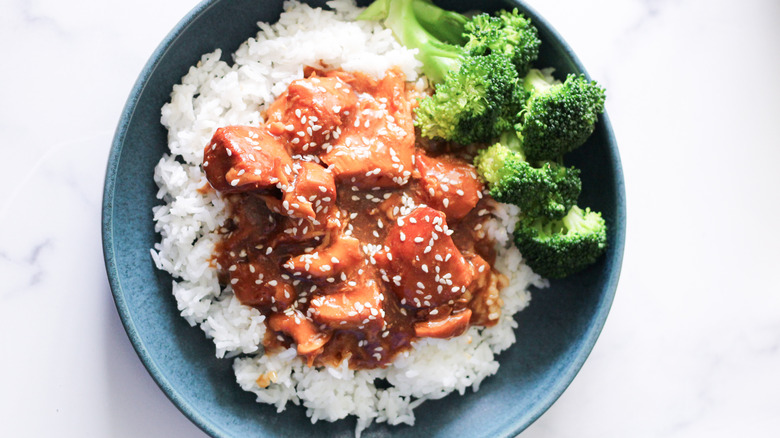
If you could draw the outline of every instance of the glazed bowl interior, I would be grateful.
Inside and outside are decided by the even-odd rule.
[[[103,211],[103,237],[106,266],[116,305],[128,335],[141,360],[163,391],[186,416],[212,436],[354,436],[355,419],[312,424],[301,406],[290,406],[281,414],[269,405],[255,403],[255,395],[241,390],[235,381],[231,360],[215,358],[213,342],[179,316],[171,290],[172,277],[155,268],[149,252],[158,238],[153,228],[152,207],[159,204],[152,169],[167,150],[167,132],[160,123],[160,109],[168,99],[172,87],[203,54],[221,47],[224,60],[230,62],[230,54],[246,39],[256,34],[258,21],[275,22],[282,10],[282,1],[216,0],[202,3],[185,17],[155,51],[132,90],[115,134],[106,174]],[[517,315],[516,344],[499,356],[501,366],[497,374],[485,380],[478,391],[426,402],[415,411],[417,419],[415,426],[375,424],[363,432],[364,437],[396,436],[413,437],[450,436],[489,437],[516,436],[546,410],[568,386],[590,352],[602,328],[614,296],[622,260],[625,232],[625,204],[623,182],[617,147],[606,114],[599,120],[594,134],[583,147],[571,154],[569,162],[582,170],[583,190],[579,204],[601,211],[609,227],[609,247],[606,255],[584,272],[563,280],[553,281],[550,289],[532,291],[531,306]],[[542,18],[521,3],[495,1],[481,2],[443,1],[438,4],[461,12],[479,8],[487,12],[516,7],[530,16],[539,29],[543,44],[537,65],[555,67],[558,74],[585,72],[566,44]],[[312,6],[326,6],[324,1],[311,1]]]

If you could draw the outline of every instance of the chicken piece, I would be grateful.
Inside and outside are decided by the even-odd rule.
[[[384,297],[375,280],[362,275],[356,280],[350,280],[351,286],[343,288],[340,292],[323,295],[316,295],[310,302],[309,311],[314,321],[335,329],[364,329],[368,327],[378,330],[385,326],[383,303]]]
[[[410,214],[400,217],[394,227],[389,231],[385,244],[389,251],[381,250],[374,256],[378,266],[385,270],[391,288],[404,306],[418,309],[436,307],[457,301],[467,289],[474,277],[473,266],[468,263],[450,237],[444,213],[426,206],[422,206],[414,209]]]
[[[268,326],[275,331],[284,333],[292,337],[297,345],[297,351],[299,355],[310,356],[310,360],[322,351],[322,347],[330,340],[331,334],[320,331],[310,319],[306,317],[298,310],[288,310],[283,313],[274,313],[268,319]]]
[[[292,172],[292,158],[280,138],[269,133],[265,127],[237,126],[229,126],[217,129],[211,140],[204,150],[203,168],[210,184],[217,190],[223,193],[241,192],[262,189],[273,186],[279,182],[286,183]]]
[[[316,163],[304,161],[296,164],[297,174],[292,182],[283,193],[282,206],[288,216],[303,218],[316,219],[318,213],[324,209],[332,206],[336,200],[336,188],[334,178],[328,170]]]
[[[439,338],[444,339],[449,338],[463,334],[469,326],[469,322],[472,315],[472,311],[466,307],[462,312],[450,314],[442,318],[425,320],[414,324],[415,335],[420,338],[425,337]]]
[[[331,174],[324,168],[316,163],[308,162],[300,162],[295,165],[297,173],[291,184],[283,191],[282,199],[268,195],[261,196],[269,210],[284,216],[281,220],[279,232],[273,235],[270,244],[274,245],[291,242],[301,242],[324,237],[327,233],[342,228],[342,212],[335,204],[337,193],[335,183]]]
[[[411,105],[406,98],[403,74],[392,69],[379,81],[374,85],[368,78],[360,77],[361,87],[372,88],[375,93],[373,97],[369,94],[361,94],[354,111],[350,116],[347,124],[331,150],[321,156],[322,161],[328,164],[338,182],[349,182],[363,189],[370,189],[376,187],[396,187],[405,185],[412,175],[414,160],[414,129],[412,118]]]
[[[357,100],[357,95],[344,81],[337,77],[324,77],[313,76],[293,81],[285,92],[268,110],[268,127],[275,133],[286,136],[294,154],[319,154],[333,139],[337,138],[345,121],[345,117],[353,111]]]
[[[333,71],[326,73],[332,77],[337,77],[353,88],[358,94],[367,93],[374,96],[380,101],[390,114],[399,114],[410,113],[416,104],[416,99],[410,97],[405,88],[405,75],[399,68],[394,68],[385,72],[385,74],[379,81],[364,73],[357,72]]]
[[[428,205],[444,212],[451,221],[463,218],[475,207],[481,198],[483,186],[479,180],[473,166],[462,160],[448,156],[437,158],[429,157],[424,154],[418,153],[416,157],[415,164],[420,176],[420,195]]]
[[[330,242],[324,242],[322,246],[312,252],[290,258],[283,267],[295,275],[302,276],[320,283],[333,283],[340,278],[343,272],[348,277],[361,266],[365,265],[365,258],[361,250],[360,241],[356,238],[337,233]]]
[[[293,286],[280,279],[280,269],[264,257],[258,256],[251,261],[234,263],[227,268],[232,288],[236,296],[242,304],[263,309],[285,309],[298,297]]]

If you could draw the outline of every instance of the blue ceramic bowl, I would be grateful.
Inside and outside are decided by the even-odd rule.
[[[204,53],[221,47],[227,59],[243,40],[256,34],[256,21],[275,22],[282,9],[282,0],[215,0],[202,2],[173,29],[148,61],[131,93],[119,122],[108,163],[104,190],[102,232],[107,273],[120,317],[140,358],[160,387],[181,411],[208,434],[219,437],[280,436],[354,436],[354,419],[312,425],[302,407],[292,406],[278,414],[273,407],[256,403],[252,394],[242,391],[235,382],[230,360],[215,359],[213,343],[198,329],[190,327],[179,315],[171,291],[171,277],[155,269],[149,251],[158,238],[154,231],[151,208],[158,203],[152,169],[167,148],[165,129],[160,124],[160,109],[167,100],[172,87]],[[588,142],[571,155],[571,163],[582,170],[583,190],[580,204],[601,211],[609,226],[609,249],[596,265],[573,277],[553,282],[551,289],[534,293],[530,307],[518,314],[517,343],[499,357],[501,366],[497,374],[485,380],[477,393],[454,394],[440,400],[427,402],[416,410],[417,420],[415,427],[375,424],[363,433],[365,437],[395,436],[414,437],[508,437],[517,435],[543,413],[569,385],[590,352],[604,324],[616,290],[622,258],[625,233],[625,193],[617,147],[605,113]],[[518,7],[533,19],[539,29],[543,44],[538,65],[555,67],[558,73],[585,72],[580,63],[563,40],[537,13],[520,3],[505,1],[470,2],[442,1],[444,7],[462,11],[477,7],[488,12],[503,8]],[[320,7],[325,1],[312,1]]]

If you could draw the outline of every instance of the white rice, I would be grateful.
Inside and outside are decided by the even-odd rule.
[[[496,240],[499,249],[495,268],[507,276],[511,284],[500,292],[504,305],[498,324],[490,328],[471,327],[464,335],[447,340],[425,338],[416,342],[412,350],[404,353],[385,369],[353,371],[346,368],[308,368],[292,348],[275,355],[263,355],[264,316],[255,309],[239,303],[229,286],[220,290],[216,268],[209,262],[220,237],[217,230],[226,218],[225,203],[217,193],[197,191],[208,183],[200,168],[203,148],[218,127],[235,124],[259,125],[266,106],[275,100],[293,80],[303,78],[303,66],[325,65],[381,77],[388,68],[399,66],[410,81],[426,86],[413,51],[399,46],[390,32],[373,22],[353,22],[360,10],[349,0],[330,1],[331,11],[322,11],[294,2],[285,2],[285,11],[275,25],[259,23],[260,33],[237,49],[232,66],[220,60],[220,50],[205,55],[172,90],[170,102],[162,108],[162,124],[167,127],[170,152],[158,162],[154,177],[164,204],[154,208],[155,227],[162,239],[151,252],[157,267],[174,275],[172,290],[182,316],[193,326],[198,325],[215,344],[217,357],[234,357],[234,372],[241,387],[256,394],[258,402],[273,404],[282,412],[290,403],[304,405],[312,421],[336,421],[351,415],[357,417],[356,435],[373,421],[414,424],[413,409],[425,400],[440,398],[454,391],[462,394],[471,386],[475,392],[484,378],[497,372],[499,365],[494,357],[515,342],[513,315],[527,306],[531,297],[527,290],[530,284],[543,287],[547,284],[523,263],[521,256],[510,242],[517,210],[515,206],[499,205],[486,229]],[[255,381],[263,374],[272,380],[268,388],[260,388]],[[377,390],[373,381],[386,378],[391,387]]]

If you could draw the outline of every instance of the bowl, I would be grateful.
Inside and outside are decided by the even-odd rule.
[[[179,316],[171,290],[172,277],[156,269],[149,252],[158,238],[153,228],[152,207],[158,204],[152,170],[167,148],[166,131],[160,123],[160,108],[168,100],[171,88],[203,54],[222,47],[225,59],[245,40],[255,34],[257,21],[274,22],[282,11],[282,1],[241,0],[213,0],[200,3],[163,40],[142,71],[128,99],[117,128],[107,166],[104,191],[102,228],[105,265],[116,306],[131,343],[152,377],[179,410],[204,431],[214,437],[285,436],[354,436],[355,419],[312,424],[301,406],[290,406],[280,414],[272,406],[254,402],[255,395],[242,391],[235,381],[231,360],[215,358],[213,342]],[[567,279],[551,281],[551,288],[533,292],[531,305],[517,315],[517,343],[499,356],[501,366],[497,374],[485,380],[478,391],[427,402],[417,409],[416,426],[375,424],[363,432],[364,437],[397,436],[514,437],[536,419],[561,395],[586,360],[605,322],[617,286],[625,239],[625,196],[618,149],[606,114],[602,115],[590,140],[571,155],[570,163],[581,168],[583,187],[580,204],[601,211],[609,227],[607,254],[586,270]],[[517,7],[535,22],[543,42],[538,65],[555,67],[558,73],[584,72],[584,68],[561,37],[535,12],[520,2],[479,1],[479,8],[487,12]],[[463,11],[475,8],[478,2],[441,1],[442,7]],[[314,6],[325,6],[325,1],[310,1]]]

